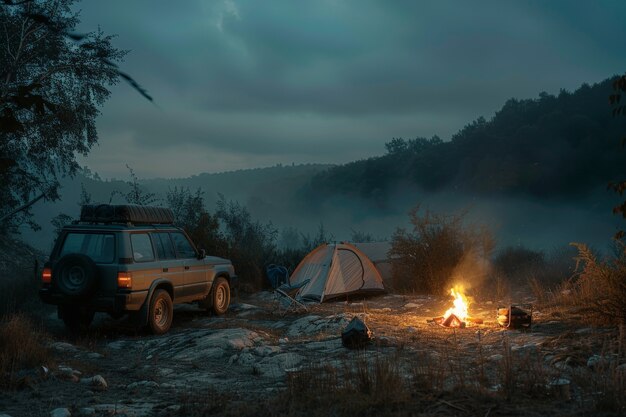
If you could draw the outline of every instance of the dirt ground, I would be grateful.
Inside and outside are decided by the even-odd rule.
[[[427,411],[416,415],[619,415],[614,406],[599,412],[601,400],[614,394],[616,381],[623,384],[626,366],[613,355],[615,334],[612,329],[580,325],[575,315],[562,312],[534,309],[532,330],[526,331],[501,329],[495,321],[498,302],[487,301],[471,304],[471,316],[483,319],[483,323],[462,329],[444,328],[429,321],[440,315],[452,304],[450,297],[385,295],[366,299],[308,305],[308,310],[282,315],[272,292],[262,292],[233,300],[232,309],[223,317],[210,316],[195,306],[177,306],[173,327],[168,334],[156,337],[136,331],[124,321],[99,316],[89,332],[78,338],[70,336],[52,312],[46,320],[55,360],[43,368],[23,371],[21,389],[0,393],[0,415],[18,416],[105,415],[150,416],[187,415],[190,392],[228,392],[243,401],[257,401],[273,397],[286,390],[291,376],[317,369],[335,369],[340,373],[359,364],[393,363],[396,370],[415,388],[437,393]],[[373,331],[374,339],[364,351],[348,350],[341,345],[341,331],[354,316],[360,316]],[[479,391],[490,400],[478,403],[469,393]],[[533,302],[531,298],[518,296],[517,302]]]

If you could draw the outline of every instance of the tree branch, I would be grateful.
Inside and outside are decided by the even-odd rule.
[[[46,196],[46,193],[44,192],[37,197],[33,199],[25,204],[17,208],[9,213],[4,215],[0,218],[0,222],[2,222],[16,214],[22,211],[27,209]]]

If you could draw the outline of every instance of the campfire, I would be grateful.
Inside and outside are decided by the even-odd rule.
[[[453,298],[453,306],[446,311],[443,316],[432,319],[435,323],[445,327],[463,328],[472,323],[478,324],[482,323],[482,319],[471,318],[469,315],[469,301],[464,292],[462,287],[450,288],[450,294]]]

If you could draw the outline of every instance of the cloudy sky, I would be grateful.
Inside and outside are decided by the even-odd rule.
[[[556,94],[562,88],[573,90],[584,82],[592,83],[626,71],[626,56],[624,52],[626,1],[503,1],[267,0],[132,0],[84,0],[76,6],[81,10],[82,32],[101,27],[105,33],[119,35],[113,42],[117,48],[131,50],[122,66],[154,96],[157,105],[150,104],[124,83],[116,86],[98,121],[100,143],[83,162],[105,177],[127,177],[125,164],[131,165],[141,177],[179,177],[202,173],[294,163],[341,163],[384,153],[384,144],[393,137],[440,136],[445,140],[477,116],[491,117],[507,98],[535,98],[541,90]]]

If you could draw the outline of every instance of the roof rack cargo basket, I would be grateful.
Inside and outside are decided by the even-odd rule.
[[[144,224],[173,224],[174,220],[173,213],[170,208],[133,205],[90,204],[92,205],[83,205],[81,209],[80,222],[99,223],[121,223]]]

